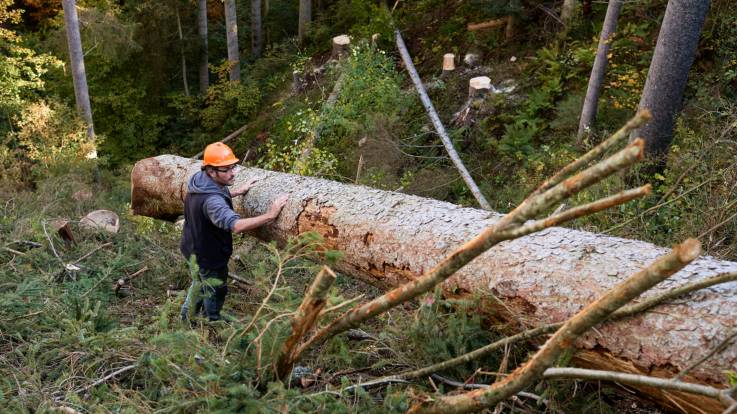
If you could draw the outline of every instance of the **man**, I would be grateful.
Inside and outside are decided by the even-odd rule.
[[[199,268],[199,276],[202,286],[200,294],[203,299],[196,300],[194,311],[198,313],[204,308],[204,313],[211,322],[222,318],[220,314],[227,292],[228,262],[232,253],[232,233],[240,233],[251,230],[276,219],[288,199],[284,193],[277,198],[266,213],[256,217],[242,218],[233,210],[232,197],[244,195],[255,183],[255,179],[230,191],[228,187],[234,185],[238,160],[228,146],[220,142],[216,142],[207,146],[204,152],[201,170],[190,178],[184,204],[184,215],[185,219],[180,250],[188,262],[193,255]],[[181,311],[182,320],[188,320],[191,303],[195,295],[196,285],[193,281]]]

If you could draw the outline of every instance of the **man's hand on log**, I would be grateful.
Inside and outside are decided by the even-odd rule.
[[[288,194],[280,194],[277,198],[272,204],[267,213],[272,220],[276,219],[285,205],[288,199]]]
[[[238,187],[233,189],[231,192],[231,196],[234,197],[245,195],[250,189],[254,187],[258,179],[251,179],[246,183]]]

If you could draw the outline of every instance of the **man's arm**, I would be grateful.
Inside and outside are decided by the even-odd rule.
[[[287,201],[287,195],[282,193],[273,203],[269,209],[269,211],[259,216],[247,218],[242,218],[235,221],[231,231],[237,234],[252,230],[272,221],[276,219]]]

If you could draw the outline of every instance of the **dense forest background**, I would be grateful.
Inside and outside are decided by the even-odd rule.
[[[561,20],[559,2],[516,0],[417,1],[315,0],[305,32],[299,37],[299,3],[295,0],[259,0],[261,49],[254,46],[253,1],[236,0],[240,81],[230,81],[223,1],[207,1],[208,87],[203,89],[199,69],[203,50],[197,29],[198,2],[186,0],[77,0],[77,7],[95,135],[92,140],[76,108],[61,2],[51,0],[0,0],[0,198],[3,210],[0,229],[5,250],[0,251],[0,345],[3,355],[0,383],[0,408],[16,412],[44,412],[62,404],[91,408],[88,412],[185,412],[245,409],[313,412],[320,407],[358,412],[402,410],[408,406],[405,393],[307,396],[273,383],[267,388],[258,383],[261,372],[241,368],[254,363],[244,350],[239,364],[230,364],[218,347],[232,332],[175,327],[177,300],[144,294],[184,288],[189,278],[177,251],[178,230],[170,223],[130,215],[129,174],[135,160],[166,153],[192,157],[208,144],[244,128],[230,143],[247,165],[360,184],[476,207],[476,201],[456,172],[430,123],[396,50],[393,28],[400,28],[418,69],[462,159],[495,211],[507,211],[545,179],[620,127],[636,112],[668,1],[642,0],[624,3],[613,40],[594,129],[576,140],[581,110],[607,6],[604,2],[579,2],[570,20]],[[580,192],[574,201],[585,202],[622,189],[630,182],[652,182],[656,191],[648,197],[574,223],[575,227],[669,246],[688,237],[699,237],[707,253],[727,260],[737,260],[737,12],[730,0],[713,0],[702,31],[665,168],[614,177],[601,188]],[[377,334],[375,348],[354,353],[344,338],[333,340],[311,366],[335,372],[363,364],[378,372],[393,364],[416,365],[488,342],[490,335],[479,318],[449,311],[451,305],[439,299],[401,311],[414,313]],[[120,214],[123,231],[118,236],[78,235],[75,244],[64,245],[53,236],[62,257],[78,257],[107,242],[113,245],[88,259],[80,277],[59,268],[57,251],[27,255],[23,241],[51,242],[45,223],[55,217],[76,218],[100,207]],[[243,296],[267,294],[275,270],[315,240],[301,240],[280,256],[273,247],[253,247],[240,270],[258,280]],[[571,399],[565,386],[540,389],[546,397],[578,408],[618,411],[620,396],[592,392]],[[269,318],[296,306],[311,269],[293,268],[294,287],[279,287],[280,302],[258,320],[259,329],[268,330]],[[468,118],[456,115],[468,105],[468,78],[487,75],[495,87],[510,90],[471,104]],[[139,365],[120,385],[87,388],[79,378],[93,378],[134,361]],[[135,270],[147,266],[137,291],[121,299],[106,280]],[[352,50],[338,62],[330,61],[332,37],[350,34]],[[514,27],[469,30],[467,25],[512,16]],[[455,53],[457,70],[444,74],[440,64],[445,53]],[[334,104],[325,109],[325,102],[339,78],[342,86]],[[318,129],[320,138],[307,160],[300,157]],[[256,299],[232,309],[249,315]],[[474,371],[465,366],[452,374],[464,378]],[[411,341],[398,340],[398,332],[410,333]],[[463,62],[466,54],[476,55],[476,62]],[[90,147],[96,147],[98,158],[89,159]],[[440,322],[435,311],[452,314]],[[259,333],[243,335],[244,343]]]

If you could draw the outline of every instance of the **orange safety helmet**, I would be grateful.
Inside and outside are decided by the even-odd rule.
[[[223,166],[227,166],[238,162],[239,160],[234,154],[230,147],[221,142],[215,142],[207,146],[204,152],[203,161],[203,166],[212,166],[216,167]]]

